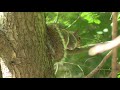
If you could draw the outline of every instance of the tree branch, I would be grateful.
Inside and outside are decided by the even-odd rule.
[[[95,44],[91,44],[93,45],[85,46],[80,48],[76,48],[73,50],[68,50],[67,48],[66,52],[67,50],[67,55],[79,54],[83,52],[88,52],[88,51],[91,47],[95,46]]]
[[[64,29],[66,29],[70,28],[73,24],[77,22],[77,21],[80,17],[80,15],[79,15],[76,20],[75,20],[66,28]]]
[[[103,59],[98,66],[85,77],[86,78],[90,78],[96,74],[102,67],[109,57],[111,56],[112,52],[111,50]]]
[[[57,23],[58,21],[59,16],[59,12],[57,12],[57,15],[55,20],[54,23]]]

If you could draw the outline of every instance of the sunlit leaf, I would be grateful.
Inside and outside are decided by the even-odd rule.
[[[120,78],[120,72],[117,73],[117,78]]]
[[[102,31],[104,32],[108,32],[108,29],[106,28]]]
[[[97,34],[103,34],[103,32],[102,31],[98,31]]]
[[[118,15],[118,21],[120,21],[120,12]]]
[[[93,21],[97,24],[100,24],[102,22],[100,20],[96,19]]]
[[[100,16],[95,13],[89,12],[84,12],[81,14],[81,18],[82,16],[86,21],[87,19],[88,23],[93,23],[100,24],[102,22],[98,19],[99,17]]]

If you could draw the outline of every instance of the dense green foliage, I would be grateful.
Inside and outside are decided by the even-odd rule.
[[[46,22],[49,23],[55,23],[57,22],[62,28],[66,28],[67,30],[74,31],[79,30],[79,35],[81,38],[81,46],[82,46],[99,43],[99,42],[103,42],[111,40],[111,29],[112,31],[111,24],[112,26],[111,13],[109,12],[46,12]],[[88,53],[83,53],[77,54],[70,56],[68,56],[65,60],[55,64],[55,66],[56,72],[55,72],[57,77],[74,78],[79,78],[83,77],[93,70],[100,62],[107,53],[108,51],[101,54],[94,56],[89,56]],[[111,59],[112,58],[108,59],[104,66],[94,77],[107,77],[110,72],[111,68]],[[119,22],[120,20],[120,19],[118,19]],[[119,17],[120,18],[120,14]]]

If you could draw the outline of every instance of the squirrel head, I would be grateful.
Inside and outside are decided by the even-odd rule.
[[[82,47],[81,46],[81,38],[79,34],[79,31],[81,30],[76,30],[73,34],[77,40],[77,44],[76,48]]]
[[[67,49],[72,50],[76,49],[74,48],[79,48],[80,47],[80,43],[81,41],[80,37],[77,32],[79,32],[77,31],[75,32],[69,32],[69,40],[67,45]]]

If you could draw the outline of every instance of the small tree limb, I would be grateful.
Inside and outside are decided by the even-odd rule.
[[[112,52],[111,50],[103,59],[98,66],[85,77],[86,78],[90,78],[96,74],[102,67],[109,57],[111,56]]]
[[[55,20],[54,23],[57,23],[58,21],[59,16],[59,12],[57,12],[57,15]]]
[[[74,50],[68,50],[67,48],[66,52],[67,50],[67,55],[79,54],[84,52],[88,52],[88,50],[92,47],[96,45],[97,44],[93,44],[91,45],[79,48],[75,48]]]
[[[64,29],[66,29],[70,28],[73,24],[77,22],[77,21],[80,17],[80,15],[79,15],[76,20],[75,20],[66,28]]]

